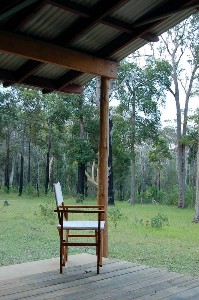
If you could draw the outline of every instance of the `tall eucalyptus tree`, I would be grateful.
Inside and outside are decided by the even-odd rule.
[[[185,178],[186,174],[185,165],[185,144],[182,142],[187,133],[187,123],[189,108],[189,100],[198,90],[197,81],[198,83],[199,57],[199,46],[198,42],[199,38],[199,13],[198,15],[193,16],[179,24],[175,27],[162,35],[160,46],[158,52],[154,52],[157,56],[161,55],[168,60],[172,67],[171,79],[173,84],[166,87],[175,100],[176,108],[176,115],[177,119],[176,123],[177,141],[178,178],[179,186],[179,192],[178,207],[181,208],[185,207]],[[182,110],[182,98],[184,98],[184,106]]]
[[[164,61],[156,61],[154,65],[150,60],[147,66],[141,67],[134,63],[125,60],[120,66],[117,84],[117,95],[120,102],[118,109],[127,123],[127,131],[128,145],[130,153],[131,175],[131,192],[130,201],[133,205],[135,201],[135,160],[136,150],[135,152],[136,143],[140,143],[141,141],[154,136],[156,133],[160,118],[160,114],[158,110],[158,102],[163,101],[164,90],[163,86],[164,80],[169,84],[168,74],[170,71],[168,64]],[[164,68],[164,72],[162,72],[163,66]]]

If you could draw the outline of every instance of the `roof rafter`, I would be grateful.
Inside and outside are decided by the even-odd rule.
[[[108,44],[100,49],[97,53],[98,56],[101,57],[105,57],[111,55],[112,55],[121,49],[121,47],[125,47],[124,46],[129,44],[134,40],[139,37],[141,38],[145,36],[157,23],[158,22],[160,23],[160,21],[157,21],[157,22],[153,22],[150,27],[147,25],[140,26],[140,27],[135,29],[133,34],[130,34],[124,33],[119,36],[113,40]]]
[[[103,0],[94,5],[90,11],[90,18],[88,18],[80,17],[70,28],[65,30],[59,35],[54,39],[55,42],[63,45],[67,44],[78,37],[79,36],[83,33],[101,20],[107,15],[126,2],[128,1],[126,0],[112,0],[106,1],[108,0]]]
[[[74,71],[75,70],[71,70],[69,71],[65,74],[60,77],[57,81],[58,88],[60,89],[64,88],[70,84],[74,79],[76,79],[82,75],[82,72]]]
[[[70,84],[68,86],[60,87],[57,84],[57,83],[52,80],[36,76],[31,75],[26,79],[23,82],[24,85],[39,87],[49,92],[56,90],[66,93],[82,93],[82,87],[78,85]],[[6,70],[0,69],[0,78],[4,83],[4,87],[9,86],[9,85],[18,83],[18,79],[17,78],[18,74],[15,72],[8,71]]]
[[[45,5],[45,2],[43,1],[35,2],[26,7],[25,7],[17,12],[11,16],[5,24],[4,27],[7,30],[13,31],[12,30],[16,31],[22,27],[22,26],[28,22],[31,17]]]
[[[102,59],[65,48],[45,42],[40,41],[32,38],[28,38],[21,35],[15,34],[1,30],[0,31],[0,51],[5,53],[12,54],[41,62],[53,64],[78,71],[105,77],[112,79],[117,78],[117,63],[109,60]]]
[[[199,6],[199,4],[197,0],[190,0],[187,4],[187,0],[183,0],[177,1],[170,0],[170,3],[168,3],[162,6],[158,9],[156,10],[152,13],[145,17],[140,19],[136,22],[134,23],[134,27],[136,28],[141,26],[144,25],[148,24],[167,18],[180,12],[191,8],[195,8]]]
[[[17,12],[33,3],[39,1],[37,0],[26,0],[24,1],[10,1],[13,2],[5,6],[5,8],[1,10],[0,21],[1,21],[13,15]],[[8,3],[10,2],[8,1],[7,1]]]
[[[74,2],[67,0],[46,0],[45,2],[52,5],[63,9],[64,10],[69,11],[80,16],[85,17],[87,18],[91,16],[88,8],[80,4],[78,4]]]
[[[121,48],[122,47],[126,46],[132,42],[139,37],[139,38],[148,40],[155,39],[156,41],[156,36],[150,33],[150,32],[154,27],[155,26],[161,23],[167,18],[169,17],[171,9],[175,10],[176,12],[183,9],[188,9],[186,8],[190,5],[195,7],[198,1],[194,0],[190,0],[187,4],[187,0],[183,0],[176,2],[172,0],[170,2],[171,5],[168,9],[167,5],[166,7],[162,7],[157,10],[156,13],[161,13],[159,12],[164,11],[164,15],[163,14],[161,18],[160,15],[157,20],[153,21],[152,19],[155,12],[151,13],[146,19],[141,19],[136,22],[132,24],[133,32],[132,34],[124,33],[117,37],[108,44],[99,50],[96,54],[100,57],[104,57],[110,56],[118,52]]]

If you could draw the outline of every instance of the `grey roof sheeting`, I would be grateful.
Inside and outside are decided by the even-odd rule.
[[[197,11],[199,7],[199,0],[130,0],[64,0],[45,0],[41,1],[35,0],[27,0],[21,1],[14,0],[0,2],[0,31],[17,34],[19,36],[34,38],[35,40],[42,41],[93,56],[93,57],[111,60],[118,62],[138,49],[150,41],[156,40],[158,36],[167,30]],[[42,91],[47,92],[57,91],[64,92],[81,92],[81,86],[83,86],[94,77],[94,75],[73,70],[65,67],[20,56],[17,54],[11,54],[7,53],[1,48],[2,38],[0,33],[0,79],[5,86],[13,84],[19,84],[39,87]]]

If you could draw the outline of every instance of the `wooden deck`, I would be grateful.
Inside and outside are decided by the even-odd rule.
[[[75,300],[79,299],[83,300],[120,299],[124,300],[129,299],[173,299],[171,300],[187,299],[191,300],[195,299],[199,300],[199,278],[195,278],[190,276],[171,272],[165,270],[138,265],[132,263],[116,260],[105,260],[104,265],[99,275],[96,274],[96,263],[93,262],[96,257],[90,256],[84,256],[80,257],[76,257],[81,260],[81,264],[69,263],[69,266],[65,267],[63,274],[59,274],[58,267],[58,260],[52,261],[52,263],[49,259],[48,266],[45,261],[20,265],[0,268],[0,299],[6,300],[17,299],[60,299]],[[75,255],[72,259],[75,261]]]

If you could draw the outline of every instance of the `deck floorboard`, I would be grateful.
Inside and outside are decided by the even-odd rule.
[[[108,300],[112,299],[117,300],[123,299],[124,300],[130,299],[149,300],[163,299],[178,300],[190,299],[195,300],[199,300],[199,278],[188,275],[165,271],[164,269],[153,268],[146,266],[138,265],[129,262],[107,259],[97,276],[96,271],[96,263],[88,263],[74,266],[70,266],[63,269],[63,274],[59,274],[59,270],[50,270],[34,274],[29,274],[25,276],[16,277],[16,273],[14,278],[0,280],[0,300],[33,299],[50,299],[87,300]]]

